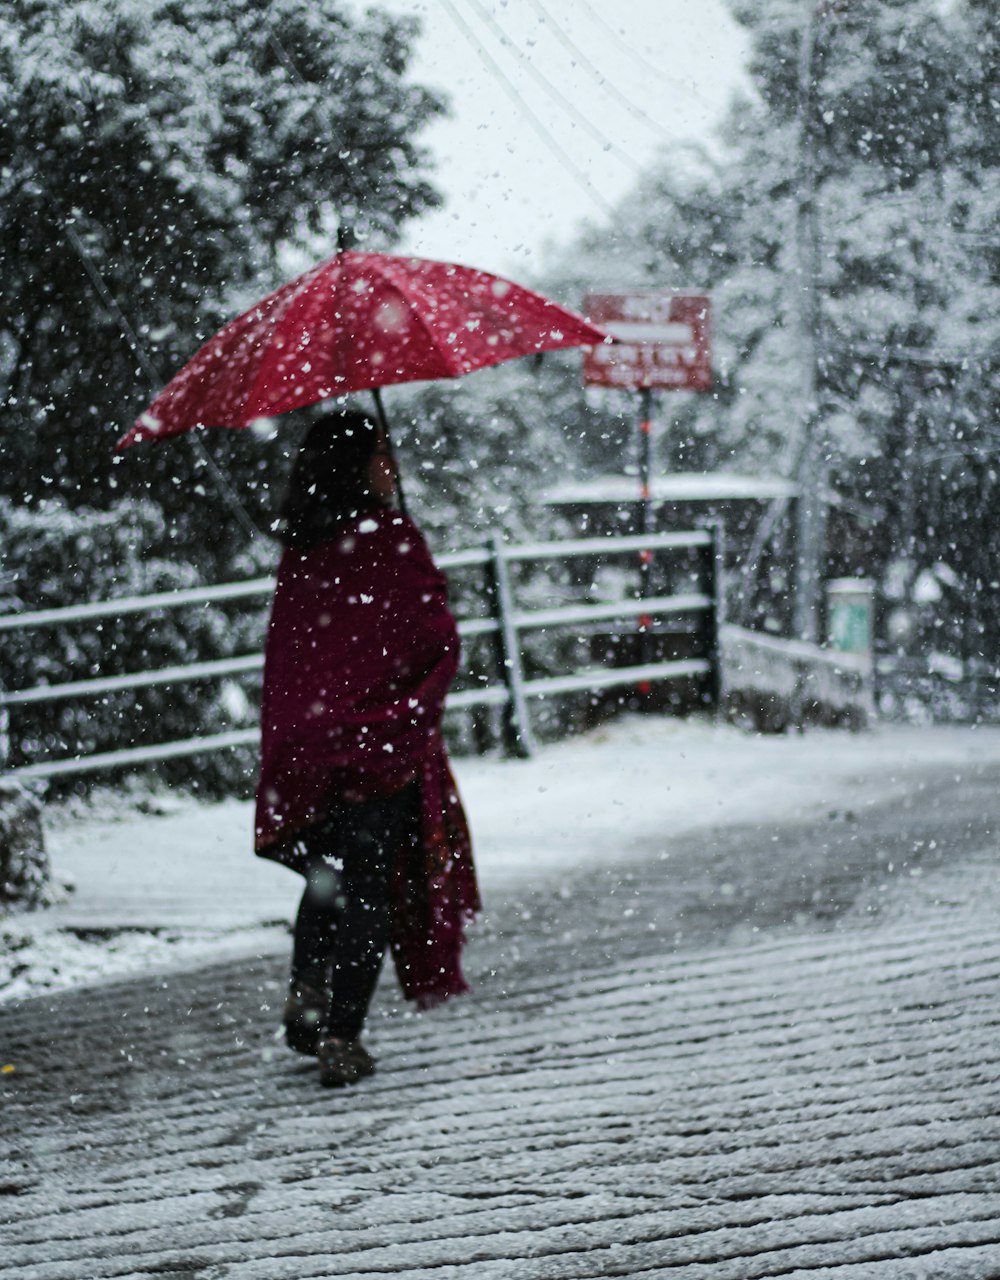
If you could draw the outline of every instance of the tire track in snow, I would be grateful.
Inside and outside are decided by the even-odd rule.
[[[1000,1090],[996,1062],[1000,953],[994,922],[1000,897],[987,863],[946,868],[885,918],[733,946],[645,956],[574,972],[540,972],[514,996],[504,997],[500,978],[481,982],[475,998],[429,1019],[406,1017],[389,998],[373,1022],[385,1069],[367,1085],[340,1096],[319,1091],[308,1068],[270,1043],[281,983],[272,959],[171,978],[165,987],[137,984],[33,1001],[0,1016],[3,1037],[35,1071],[5,1080],[3,1185],[15,1189],[0,1197],[0,1276],[28,1280],[126,1280],[159,1275],[214,1280],[397,1276],[451,1280],[591,1280],[606,1276],[810,1280],[982,1280],[1000,1275]]]

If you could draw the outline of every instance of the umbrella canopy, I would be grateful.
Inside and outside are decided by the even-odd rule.
[[[517,357],[562,348],[603,343],[609,338],[577,315],[538,294],[495,275],[464,266],[425,259],[344,250],[276,290],[222,328],[168,384],[119,443],[119,449],[144,439],[161,439],[200,426],[243,427],[258,418],[272,416],[345,393],[412,381],[454,377]]]

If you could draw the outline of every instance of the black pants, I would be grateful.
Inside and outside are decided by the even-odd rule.
[[[292,960],[292,981],[327,991],[327,1004],[320,1034],[353,1039],[360,1034],[380,972],[389,932],[391,859],[405,837],[415,838],[418,819],[418,787],[413,783],[392,797],[355,804],[339,804],[324,821],[303,834],[307,852],[307,882],[296,918]]]

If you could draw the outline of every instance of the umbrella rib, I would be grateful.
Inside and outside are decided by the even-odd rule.
[[[286,297],[281,300],[281,305],[273,307],[268,317],[268,325],[272,335],[296,300],[310,284],[325,264],[318,264],[304,277],[297,278],[294,289],[289,288]],[[244,420],[240,425],[246,425],[260,413],[249,413],[248,405],[259,399],[258,388],[265,379],[265,373],[269,373],[265,362],[261,362],[256,371],[252,382],[243,398],[242,416]]]
[[[379,263],[379,278],[402,298],[411,314],[428,338],[433,348],[449,365],[451,378],[461,376],[464,371],[456,354],[440,345],[438,336],[427,319],[420,313],[419,302],[411,297],[402,284],[387,274]]]

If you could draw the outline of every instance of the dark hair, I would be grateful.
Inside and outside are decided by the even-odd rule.
[[[313,422],[300,446],[281,511],[283,524],[278,536],[286,547],[305,550],[332,537],[338,528],[364,512],[380,506],[379,498],[368,488],[368,469],[378,442],[377,426],[361,412],[346,410],[324,415]]]

